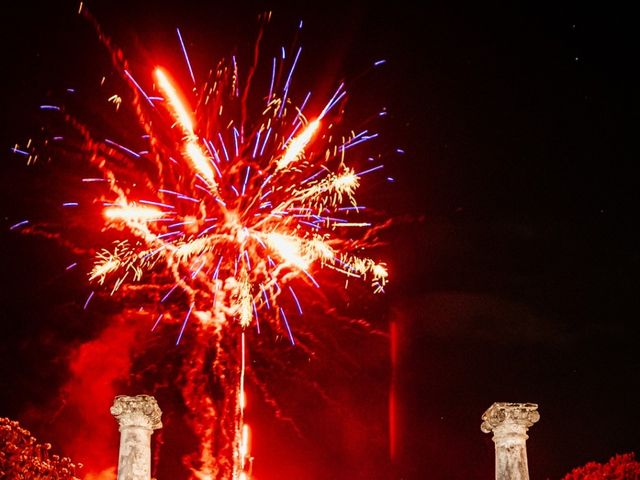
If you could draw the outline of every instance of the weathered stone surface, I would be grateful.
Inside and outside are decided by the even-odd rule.
[[[537,410],[537,404],[527,403],[513,403],[499,402],[493,404],[482,416],[483,421],[481,428],[483,432],[488,433],[493,432],[493,440],[495,444],[495,454],[496,480],[529,480],[526,446],[528,428],[538,421],[540,416]]]
[[[121,433],[118,468],[118,480],[151,480],[151,459],[150,440],[153,430],[161,428],[161,411],[153,397],[146,395],[139,395],[134,397],[124,396],[115,397],[114,403],[110,410],[112,415],[117,419]]]

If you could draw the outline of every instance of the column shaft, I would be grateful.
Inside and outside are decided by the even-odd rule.
[[[117,480],[149,480],[151,477],[151,455],[150,448],[151,430],[146,428],[136,427],[135,426],[121,428],[120,444],[118,466],[118,475]]]

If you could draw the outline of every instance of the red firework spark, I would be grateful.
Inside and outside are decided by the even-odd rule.
[[[96,222],[102,223],[105,238],[117,238],[111,245],[98,250],[88,279],[116,296],[142,290],[159,292],[154,329],[161,323],[176,326],[175,345],[180,344],[186,332],[193,331],[187,371],[183,372],[182,391],[185,402],[199,424],[200,452],[190,466],[195,478],[250,478],[249,430],[244,421],[245,331],[254,327],[259,334],[262,325],[296,343],[296,333],[287,320],[287,307],[303,312],[298,290],[322,288],[316,277],[319,269],[331,269],[347,280],[354,277],[370,283],[374,292],[382,292],[389,276],[385,265],[358,253],[373,243],[377,226],[364,216],[367,209],[356,201],[355,194],[364,175],[379,169],[381,165],[359,169],[358,145],[378,136],[366,130],[345,133],[337,124],[347,97],[345,85],[340,83],[328,98],[310,103],[311,92],[299,101],[290,88],[301,51],[272,58],[269,90],[250,105],[250,86],[255,64],[244,82],[239,78],[236,58],[221,63],[201,81],[194,75],[179,30],[178,35],[193,84],[181,88],[164,66],[134,76],[128,64],[95,24],[101,38],[112,53],[114,63],[129,91],[108,98],[116,110],[129,104],[139,136],[134,141],[105,139],[62,107],[47,104],[41,108],[62,112],[66,121],[80,134],[87,160],[99,175],[82,180],[93,192],[93,202],[101,206]],[[213,397],[206,385],[214,378],[224,394]],[[29,147],[14,149],[33,157]]]

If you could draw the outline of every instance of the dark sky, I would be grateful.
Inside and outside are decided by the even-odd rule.
[[[398,362],[394,371],[396,399],[396,462],[388,461],[387,409],[390,375],[386,342],[374,337],[349,346],[361,359],[352,370],[322,385],[342,408],[311,401],[307,410],[291,401],[290,412],[303,431],[304,441],[271,414],[267,405],[256,405],[256,477],[263,479],[470,479],[493,478],[493,446],[489,436],[480,432],[480,416],[494,401],[539,402],[541,421],[530,430],[529,457],[532,479],[557,479],[577,465],[640,449],[638,327],[640,248],[638,230],[638,151],[635,130],[639,124],[638,30],[631,12],[621,6],[583,2],[537,2],[526,7],[479,2],[427,2],[419,10],[403,0],[375,8],[371,2],[324,2],[303,7],[281,3],[131,2],[88,2],[99,22],[134,59],[173,45],[176,25],[189,37],[202,65],[254,41],[257,14],[266,9],[274,10],[273,32],[286,42],[303,19],[301,79],[311,85],[318,74],[354,77],[379,58],[388,59],[385,67],[360,79],[353,101],[357,112],[369,105],[388,107],[384,142],[407,153],[389,157],[384,170],[397,181],[382,188],[378,198],[396,222],[383,234],[389,245],[383,252],[393,276],[385,298],[365,313],[381,325],[392,321],[397,327]],[[104,333],[104,322],[87,323],[83,316],[70,320],[63,314],[84,301],[83,276],[61,274],[72,257],[65,249],[7,231],[9,226],[36,212],[39,187],[53,180],[22,167],[8,149],[38,127],[37,106],[52,88],[86,82],[100,47],[88,26],[77,18],[71,1],[44,7],[25,1],[14,5],[2,28],[3,94],[0,99],[2,305],[0,359],[0,414],[22,419],[28,409],[43,409],[68,376],[64,352]],[[32,426],[46,438],[46,426]],[[293,385],[275,384],[289,392]]]

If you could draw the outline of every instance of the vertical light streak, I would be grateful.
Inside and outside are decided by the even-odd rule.
[[[155,105],[147,94],[141,87],[131,74],[126,70],[124,70],[124,73],[127,78],[131,81],[134,86],[143,97],[148,102],[151,107],[155,108]]]
[[[250,430],[248,425],[244,421],[244,413],[246,406],[245,377],[246,363],[246,355],[245,334],[244,329],[241,334],[241,364],[239,386],[239,395],[238,402],[240,409],[240,416],[238,424],[240,429],[240,442],[237,453],[239,461],[239,469],[240,473],[238,477],[240,479],[249,479],[247,471],[247,462],[249,455],[249,434]]]
[[[397,412],[397,363],[398,329],[395,321],[391,321],[390,326],[390,350],[391,372],[391,379],[389,389],[388,419],[389,425],[389,455],[392,462],[396,460],[398,443],[397,430],[398,423]]]
[[[346,91],[343,91],[344,85],[345,84],[341,83],[334,94],[325,107],[322,111],[318,118],[322,119],[333,107],[336,104],[346,95]]]
[[[170,111],[176,122],[182,130],[185,136],[185,141],[184,150],[185,154],[191,161],[192,165],[204,178],[210,188],[215,189],[217,186],[210,160],[201,147],[195,134],[193,121],[177,90],[169,79],[167,75],[161,67],[157,67],[154,71],[154,75],[158,84],[159,88],[165,97]]]
[[[186,327],[188,321],[193,309],[194,305],[193,303],[192,303],[186,315],[183,323],[178,337],[176,343],[176,347],[180,342]]]
[[[214,179],[214,175],[209,158],[205,154],[200,146],[194,142],[188,142],[185,147],[186,154],[191,160],[194,166],[204,177],[210,185],[215,186],[216,183]]]
[[[167,76],[165,72],[161,67],[157,67],[154,72],[159,87],[170,107],[170,110],[175,120],[183,131],[186,136],[191,137],[195,137],[193,122],[181,98],[176,89]]]
[[[295,347],[295,341],[291,331],[290,326],[285,313],[281,306],[280,309],[279,309],[289,337],[291,345]]]
[[[87,299],[84,304],[83,309],[84,310],[86,310],[88,308],[89,304],[91,301],[95,293],[95,291],[91,291]]]
[[[277,170],[281,170],[286,168],[293,162],[299,159],[307,145],[320,126],[320,121],[316,119],[308,124],[304,130],[296,137],[290,141],[286,148],[284,156],[277,162]]]
[[[288,288],[296,304],[299,314],[302,315],[303,313],[301,305],[296,294],[291,286],[288,286]]]
[[[183,39],[179,28],[177,28],[177,33],[183,54],[193,83],[195,85],[196,82],[189,58]]]
[[[271,101],[273,93],[273,89],[275,80],[276,64],[276,59],[277,58],[273,57],[272,66],[271,83],[270,81],[269,93],[267,97],[267,104]]]

